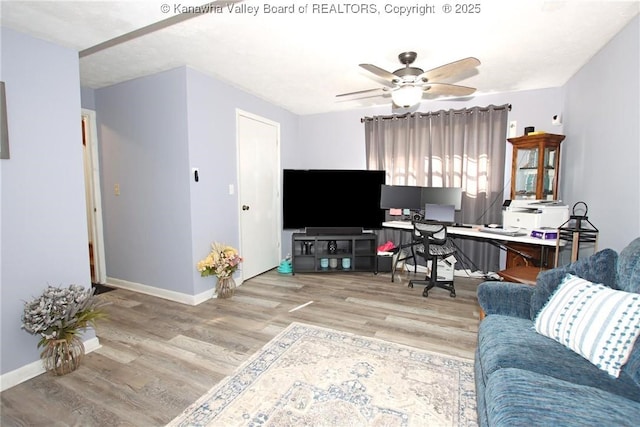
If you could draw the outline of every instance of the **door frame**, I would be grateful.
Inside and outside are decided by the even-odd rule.
[[[93,215],[87,220],[89,221],[88,228],[93,244],[94,267],[96,282],[102,284],[106,283],[106,267],[102,210],[101,201],[100,176],[98,153],[98,144],[96,112],[82,107],[81,112],[81,119],[86,122],[85,130],[87,141],[87,148],[91,171],[89,182],[85,182],[91,196],[91,203],[93,207]]]
[[[274,127],[276,131],[276,161],[274,167],[276,171],[277,183],[277,187],[275,195],[276,199],[281,202],[281,132],[280,123],[267,119],[263,117],[238,108],[236,108],[236,157],[237,165],[236,169],[237,173],[236,182],[238,183],[237,196],[238,228],[238,240],[240,248],[240,253],[242,253],[242,233],[243,229],[242,200],[241,165],[240,154],[240,133],[239,131],[240,117],[243,117],[258,121]],[[282,231],[276,233],[277,237],[276,245],[273,249],[277,252],[277,259],[281,259],[282,243]],[[274,224],[276,230],[280,230],[282,210],[279,208],[274,216],[276,224]],[[242,280],[244,280],[244,274],[241,268],[242,276]]]

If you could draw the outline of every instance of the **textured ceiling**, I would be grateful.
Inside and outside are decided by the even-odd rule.
[[[355,100],[336,100],[336,94],[380,87],[382,83],[357,65],[361,63],[371,63],[390,71],[401,67],[396,55],[409,50],[419,53],[414,65],[426,70],[472,55],[482,61],[477,74],[464,77],[455,83],[476,87],[480,94],[561,86],[640,11],[640,1],[477,1],[480,10],[475,13],[445,13],[446,5],[457,6],[444,0],[433,3],[406,1],[368,2],[368,10],[359,3],[326,2],[320,3],[277,0],[263,1],[249,0],[235,4],[233,13],[224,6],[174,25],[81,58],[79,62],[82,86],[98,88],[179,66],[188,65],[297,114],[309,114],[390,104],[390,98],[372,97]],[[1,25],[80,51],[182,12],[186,6],[203,5],[203,1],[152,1],[1,1]],[[431,5],[424,15],[415,6]],[[283,13],[276,13],[275,6],[284,6]],[[413,9],[401,14],[400,6]]]

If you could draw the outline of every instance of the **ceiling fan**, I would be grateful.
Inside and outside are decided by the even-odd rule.
[[[427,71],[411,66],[418,54],[410,51],[398,55],[399,61],[406,66],[397,70],[392,73],[371,64],[360,64],[361,67],[383,79],[389,87],[364,90],[336,95],[340,97],[369,94],[376,95],[375,92],[380,92],[379,95],[391,94],[394,104],[400,107],[410,107],[420,102],[424,93],[440,96],[466,96],[475,92],[475,88],[447,83],[438,82],[438,80],[449,79],[455,76],[471,71],[480,64],[479,60],[473,57],[465,58]]]

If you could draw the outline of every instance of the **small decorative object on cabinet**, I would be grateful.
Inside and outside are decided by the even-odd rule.
[[[541,133],[537,133],[514,138],[507,139],[513,146],[511,185],[511,199],[552,200],[557,200],[557,194],[560,160],[560,144],[565,139],[564,135]]]
[[[22,328],[32,334],[42,336],[37,347],[44,348],[40,355],[44,368],[55,375],[63,375],[74,371],[79,367],[85,352],[83,343],[79,336],[89,326],[95,327],[95,321],[106,316],[99,301],[94,297],[94,288],[87,288],[77,285],[71,285],[67,288],[48,286],[40,297],[29,302],[25,303],[22,318]]]
[[[376,272],[376,248],[377,236],[373,233],[368,233],[349,235],[326,235],[312,236],[305,233],[292,233],[292,260],[293,273],[326,272],[356,271],[367,272]],[[305,242],[314,247],[313,253],[304,253]]]

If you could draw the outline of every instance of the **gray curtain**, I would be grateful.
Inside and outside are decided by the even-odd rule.
[[[506,138],[509,105],[495,106],[491,105],[487,107],[476,107],[465,109],[388,116],[364,117],[367,164],[368,170],[386,170],[386,184],[391,185],[408,185],[442,187],[461,187],[463,191],[462,208],[456,219],[460,223],[479,224],[502,223],[501,209],[503,200]],[[499,271],[499,250],[488,243],[466,239],[456,239],[456,243],[469,263],[466,267],[486,271]],[[382,237],[397,241],[397,235]]]

